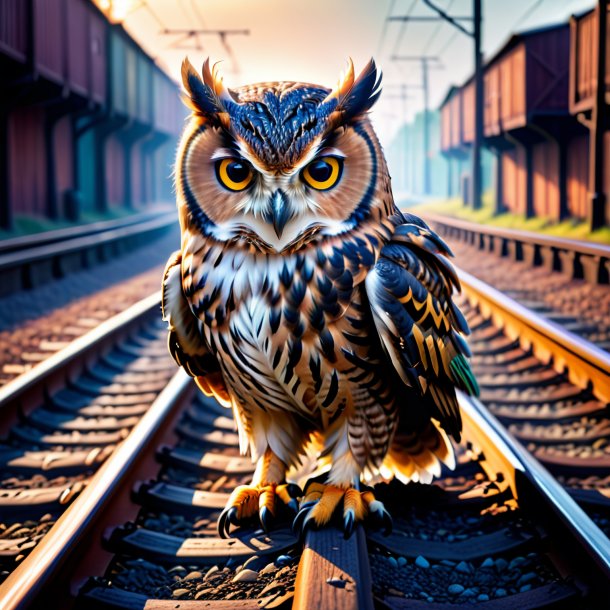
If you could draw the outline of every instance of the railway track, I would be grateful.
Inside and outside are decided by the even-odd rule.
[[[603,466],[608,458],[604,423],[604,368],[584,348],[570,360],[550,345],[548,329],[537,329],[547,344],[514,324],[476,281],[461,273],[465,289],[464,307],[474,332],[471,341],[484,404],[461,397],[466,429],[456,471],[443,471],[435,486],[388,484],[376,490],[395,518],[391,536],[359,528],[347,542],[336,528],[308,532],[304,542],[294,537],[288,516],[273,532],[244,528],[230,541],[216,537],[216,520],[234,486],[250,479],[252,464],[239,456],[233,422],[219,405],[200,395],[168,358],[155,296],[44,363],[47,372],[37,381],[25,374],[0,390],[7,438],[0,451],[3,486],[0,502],[3,523],[0,551],[4,582],[0,587],[0,608],[44,607],[49,608],[333,608],[446,608],[452,604],[483,604],[481,608],[606,607],[610,574],[610,556]],[[496,422],[495,413],[527,447],[528,452]],[[532,454],[548,467],[557,479],[540,467]],[[555,357],[552,366],[544,363],[549,353]],[[556,342],[569,349],[564,336]],[[515,316],[511,303],[503,306]]]
[[[129,217],[3,240],[0,243],[0,296],[10,295],[21,290],[34,288],[43,284],[66,276],[73,272],[111,259],[137,247],[145,244],[176,227],[176,212],[165,210],[135,214]]]
[[[464,293],[461,305],[471,328],[472,366],[481,387],[481,401],[507,428],[564,486],[606,533],[610,535],[610,424],[608,408],[610,400],[610,355],[522,306],[503,294],[464,272],[459,271]]]
[[[609,284],[610,262],[610,245],[579,241],[477,224],[429,213],[426,218],[440,235],[449,240],[456,256],[464,270],[500,290],[529,309],[603,349],[610,352],[610,290]]]
[[[158,289],[163,268],[159,266],[89,295],[74,299],[65,306],[53,310],[49,313],[21,323],[12,328],[0,331],[0,387],[33,369],[54,354],[67,347],[76,339],[96,328],[99,324],[123,311]]]
[[[61,514],[86,486],[93,474],[135,426],[176,370],[166,351],[166,334],[159,318],[159,293],[157,292],[99,325],[29,371],[0,388],[1,421],[0,462],[0,578],[4,579],[28,554],[54,525]]]

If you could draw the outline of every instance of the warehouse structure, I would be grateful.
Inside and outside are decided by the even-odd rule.
[[[610,59],[606,62],[600,97],[605,108],[596,111],[598,56],[600,46],[597,34],[599,7],[574,18],[569,23],[532,30],[514,35],[484,66],[484,127],[485,147],[494,154],[493,179],[495,211],[499,213],[506,210],[529,217],[535,216],[558,220],[566,218],[588,219],[594,229],[608,222],[607,203],[610,190],[610,117],[606,107],[610,100]],[[441,150],[450,168],[448,194],[456,193],[456,171],[467,178],[470,167],[463,162],[469,157],[474,123],[474,100],[473,83],[471,79],[459,87],[451,87],[441,105]],[[610,56],[610,18],[607,13],[605,22],[606,56]],[[595,154],[591,154],[593,137],[599,137],[600,145]],[[461,192],[467,196],[468,179],[461,182]],[[594,206],[598,207],[596,222],[594,218]]]
[[[172,199],[170,174],[176,143],[185,115],[176,85],[119,25],[113,24],[88,0],[4,0],[0,5],[0,70],[3,82],[3,95],[0,104],[0,228],[10,228],[16,215],[76,219],[85,211],[103,212],[114,206],[140,207],[151,202]]]

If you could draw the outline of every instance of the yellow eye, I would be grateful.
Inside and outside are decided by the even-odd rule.
[[[253,173],[251,167],[244,161],[238,159],[226,158],[216,162],[216,173],[218,181],[226,188],[232,191],[242,191],[250,185],[253,179]]]
[[[336,157],[327,156],[316,159],[307,165],[302,171],[302,178],[308,185],[317,190],[327,190],[333,187],[340,179],[343,167],[343,161]]]

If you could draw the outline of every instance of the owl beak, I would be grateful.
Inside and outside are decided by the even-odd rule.
[[[293,214],[289,202],[288,198],[284,192],[280,189],[278,189],[270,196],[269,203],[270,212],[267,213],[266,219],[268,222],[272,222],[275,232],[278,238],[281,238],[284,229],[287,223],[292,217]]]

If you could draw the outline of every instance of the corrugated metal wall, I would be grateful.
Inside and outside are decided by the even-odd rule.
[[[34,0],[35,64],[37,69],[44,77],[57,82],[61,82],[65,73],[67,59],[63,42],[69,38],[65,28],[65,8],[63,0]]]
[[[527,72],[526,77],[528,114],[540,110],[546,113],[555,112],[568,113],[569,58],[570,42],[569,28],[566,26],[549,30],[538,35],[528,37],[525,41],[527,56]]]
[[[66,116],[57,122],[54,132],[54,140],[53,145],[56,175],[56,199],[61,211],[67,190],[73,189],[75,184],[73,170],[72,124],[70,116]]]
[[[68,6],[67,19],[69,36],[68,37],[68,57],[69,81],[72,89],[82,95],[87,95],[89,90],[89,54],[82,51],[89,48],[89,11],[82,1],[76,0],[68,0]]]
[[[0,3],[0,52],[8,55],[17,60],[22,62],[26,60],[27,46],[27,42],[28,38],[26,25],[27,5],[23,0],[3,0]]]
[[[108,204],[115,207],[122,205],[124,198],[124,148],[122,144],[115,135],[111,135],[106,142],[105,155],[106,153],[106,184]]]
[[[588,162],[589,152],[589,139],[588,134],[572,138],[568,147],[568,174],[567,178],[568,202],[567,201],[569,214],[574,217],[583,219],[587,217],[588,203],[589,198],[588,193],[588,178],[589,166]]]
[[[509,211],[519,214],[525,214],[526,194],[526,153],[524,147],[517,146],[512,149],[503,152],[502,156],[503,178],[503,202]]]
[[[41,216],[46,214],[46,177],[44,131],[44,110],[39,107],[24,107],[16,110],[12,115],[9,124],[9,147],[10,169],[9,180],[11,201],[19,203],[19,210],[25,214]]]
[[[533,192],[533,200],[534,214],[539,217],[547,217],[555,220],[559,220],[559,151],[557,145],[551,142],[546,141],[534,144],[532,152]]]
[[[90,76],[91,80],[91,96],[94,102],[101,104],[105,102],[107,93],[106,70],[107,43],[106,40],[106,25],[103,19],[95,14],[91,13],[89,18],[91,62]]]
[[[525,93],[526,81],[526,72],[525,49],[523,43],[510,52],[502,59],[500,71],[501,93],[502,102],[501,107],[501,117],[503,129],[507,130],[523,126],[526,122],[526,97]]]

